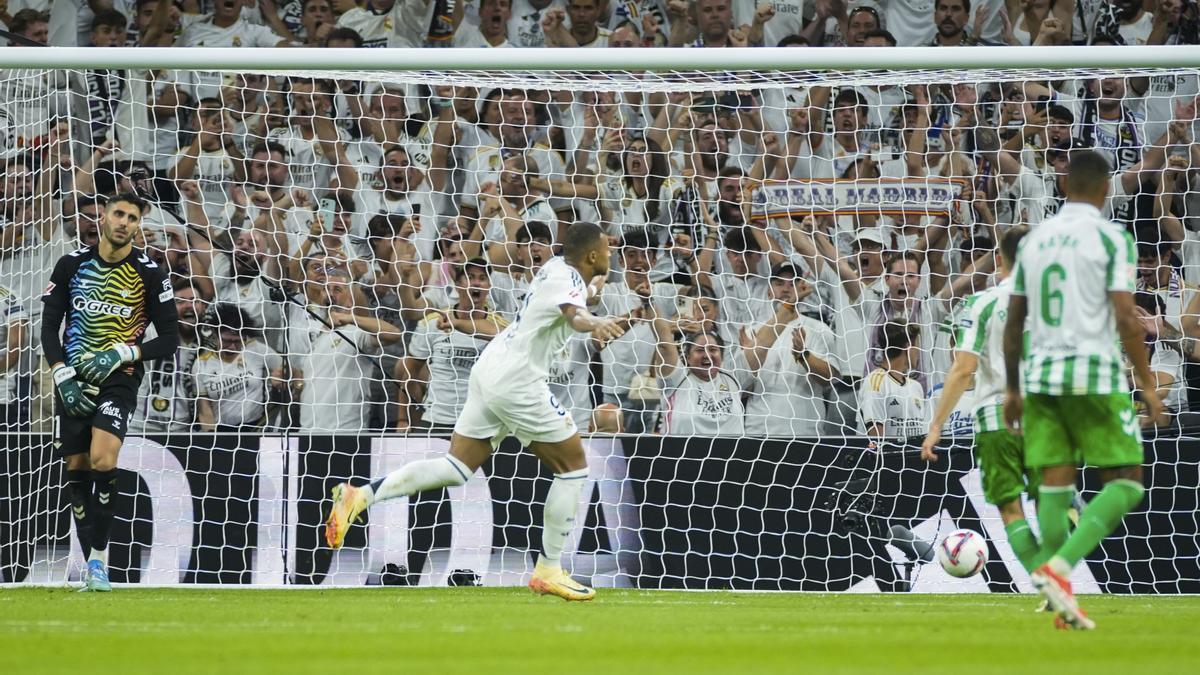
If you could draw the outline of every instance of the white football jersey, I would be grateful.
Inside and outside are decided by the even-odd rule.
[[[360,432],[367,422],[369,393],[372,378],[377,376],[377,367],[369,356],[380,352],[378,337],[353,325],[340,326],[335,333],[302,311],[292,321],[289,358],[303,371],[304,385],[300,398],[301,426],[307,433],[346,431]]]
[[[722,370],[710,381],[704,381],[693,375],[682,365],[678,365],[670,375],[662,380],[665,401],[662,434],[670,436],[740,437],[745,435],[745,411],[742,401],[744,389],[749,379],[749,372],[742,368],[731,373]]]
[[[889,0],[886,5],[886,10],[884,26],[896,38],[897,46],[906,47],[923,45],[931,40],[936,32],[933,16],[935,7],[933,0]]]
[[[207,350],[200,354],[193,366],[193,375],[198,399],[207,399],[212,408],[217,425],[236,426],[259,423],[265,419],[268,399],[268,381],[271,371],[282,366],[282,361],[278,354],[261,342],[253,341],[246,344],[242,353],[229,360],[222,359],[217,353]]]
[[[513,322],[486,347],[476,367],[487,374],[492,382],[527,384],[548,380],[553,362],[561,359],[568,340],[575,332],[561,311],[561,305],[572,305],[586,310],[587,288],[582,276],[561,257],[555,257],[545,264],[535,277]]]
[[[1024,364],[1025,392],[1052,395],[1108,394],[1128,391],[1113,309],[1109,297],[1109,291],[1134,292],[1136,271],[1136,249],[1131,236],[1121,227],[1104,218],[1094,206],[1070,201],[1054,216],[1032,230],[1022,242],[1016,266],[1012,294],[1027,297],[1029,346]]]
[[[859,414],[860,432],[864,433],[875,423],[883,425],[883,436],[890,438],[908,438],[922,436],[927,428],[928,409],[922,384],[914,378],[906,377],[902,383],[883,368],[877,368],[861,381],[859,396]]]
[[[366,7],[358,7],[348,10],[337,19],[336,25],[340,28],[349,28],[355,30],[363,39],[363,48],[378,48],[387,47],[389,41],[394,33],[392,11],[388,10],[382,13],[376,11],[368,4]]]
[[[798,35],[802,32],[804,24],[804,7],[806,0],[768,0],[775,10],[775,14],[763,27],[764,38],[762,47],[776,47],[783,38],[793,35]],[[734,3],[734,25],[749,25],[753,23],[759,2]]]
[[[336,167],[332,159],[326,157],[320,143],[314,135],[310,138],[306,138],[303,131],[297,127],[278,127],[268,132],[268,140],[282,145],[287,151],[292,180],[296,187],[309,188],[322,188],[328,185]],[[339,128],[338,132],[343,142],[347,141],[349,137],[344,130]]]
[[[174,47],[247,47],[262,48],[275,47],[286,40],[267,26],[250,23],[241,17],[230,26],[222,28],[214,24],[212,15],[184,15],[180,19],[181,30]],[[227,80],[228,73],[208,71],[179,71],[179,78],[195,101],[220,96],[221,87]]]

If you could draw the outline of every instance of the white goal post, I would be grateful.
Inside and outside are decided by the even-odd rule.
[[[968,297],[997,283],[999,239],[1015,225],[1033,226],[1060,208],[1062,160],[1081,146],[1108,152],[1116,170],[1108,214],[1135,235],[1139,257],[1138,299],[1172,424],[1146,433],[1147,499],[1076,574],[1079,592],[1200,592],[1200,440],[1200,295],[1200,48],[1194,47],[982,47],[667,49],[448,49],[0,48],[0,336],[0,583],[58,583],[77,579],[80,560],[54,442],[53,387],[40,347],[41,298],[57,259],[94,242],[104,200],[133,189],[152,205],[137,244],[171,275],[183,346],[173,361],[148,365],[124,449],[111,566],[116,583],[279,586],[517,584],[532,568],[549,474],[512,439],[465,486],[378,505],[335,554],[319,534],[331,485],[382,475],[406,462],[443,453],[478,353],[518,314],[528,284],[573,222],[596,222],[612,241],[612,273],[596,312],[626,319],[630,333],[613,343],[571,340],[550,386],[584,436],[591,473],[567,556],[577,576],[601,587],[1012,592],[1031,589],[984,489],[972,447],[973,397],[964,398],[944,425],[941,460],[926,464],[917,452],[970,315]],[[934,561],[931,545],[962,526],[988,537],[992,560],[980,577],[952,579]],[[1086,475],[1081,500],[1094,496],[1095,477]]]

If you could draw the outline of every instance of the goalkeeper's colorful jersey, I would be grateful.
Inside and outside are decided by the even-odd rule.
[[[175,315],[173,290],[165,270],[147,257],[143,251],[135,249],[123,260],[117,263],[109,263],[103,260],[96,249],[85,247],[62,257],[57,262],[41,301],[48,307],[65,312],[65,327],[62,334],[66,363],[76,367],[83,354],[107,349],[119,343],[132,346],[141,345],[148,325],[163,315]],[[144,367],[139,361],[122,367],[118,372],[140,381]]]
[[[1058,214],[1033,229],[1022,241],[1014,276],[1013,294],[1027,297],[1029,344],[1023,368],[1024,392],[1057,396],[1120,393],[1128,391],[1113,310],[1109,297],[1109,291],[1134,291],[1137,252],[1131,236],[1122,228],[1104,218],[1096,207],[1076,202],[1067,203]]]
[[[975,389],[974,424],[976,433],[1002,430],[1004,426],[1001,410],[1005,384],[1005,374],[1003,348],[1003,336],[1009,298],[1013,287],[1013,278],[1009,276],[994,287],[971,296],[964,301],[963,314],[959,322],[956,340],[956,351],[970,352],[979,358],[975,376]]]

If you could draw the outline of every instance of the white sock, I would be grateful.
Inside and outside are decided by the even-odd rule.
[[[369,486],[365,486],[368,504],[413,494],[427,490],[449,486],[460,486],[466,484],[473,472],[459,460],[449,455],[440,458],[418,461],[410,463],[380,479],[373,481]]]
[[[107,549],[100,550],[92,549],[89,554],[88,561],[98,560],[103,566],[107,567]]]
[[[561,474],[556,474],[548,493],[544,508],[542,548],[539,564],[561,567],[561,560],[566,538],[574,527],[582,490],[588,474],[588,468]]]

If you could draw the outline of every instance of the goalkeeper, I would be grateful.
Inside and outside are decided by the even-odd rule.
[[[968,297],[956,341],[956,356],[947,377],[922,448],[922,458],[930,462],[937,459],[934,449],[940,438],[942,429],[974,375],[976,399],[974,411],[975,450],[981,473],[985,500],[999,509],[1010,545],[1023,567],[1030,573],[1043,561],[1037,559],[1040,544],[1027,523],[1020,499],[1022,492],[1037,496],[1037,471],[1025,471],[1022,439],[1005,429],[1001,408],[1005,384],[1003,352],[1003,334],[1012,281],[1009,275],[1013,267],[1019,243],[1028,231],[1023,225],[1008,230],[1001,238],[997,286]]]
[[[147,203],[135,195],[125,193],[109,201],[101,219],[98,246],[79,249],[58,259],[42,299],[44,307],[41,335],[44,355],[52,370],[58,409],[56,451],[65,458],[67,489],[80,545],[88,562],[84,590],[109,591],[107,552],[116,496],[117,458],[134,409],[143,371],[142,361],[173,357],[179,343],[174,295],[166,270],[152,262],[142,250],[132,248]],[[142,344],[149,323],[154,325],[157,337]]]

